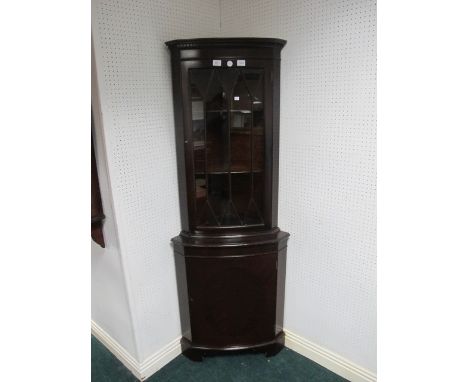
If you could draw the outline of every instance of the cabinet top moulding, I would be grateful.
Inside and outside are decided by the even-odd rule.
[[[186,39],[177,39],[165,42],[169,48],[175,47],[180,49],[185,48],[194,48],[215,47],[224,46],[249,48],[254,47],[258,47],[277,46],[282,47],[286,44],[286,40],[274,38],[264,38],[252,37],[247,38],[238,37],[234,38],[208,38]]]
[[[281,49],[286,45],[286,40],[274,38],[200,38],[196,39],[179,39],[168,41],[166,44],[173,54],[177,54],[177,58],[182,61],[187,60],[208,59],[215,58],[229,58],[241,55],[247,59],[260,59],[279,60]]]

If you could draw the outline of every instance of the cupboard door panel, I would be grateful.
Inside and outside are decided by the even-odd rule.
[[[192,335],[193,344],[201,343],[206,346],[216,347],[233,346],[242,346],[271,341],[275,335],[276,285],[276,267],[277,253],[252,256],[221,258],[187,258],[187,276]]]

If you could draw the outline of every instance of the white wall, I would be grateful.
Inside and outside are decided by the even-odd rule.
[[[169,239],[177,235],[180,230],[170,65],[169,53],[164,44],[168,40],[177,38],[208,37],[220,35],[219,0],[179,0],[165,1],[143,0],[138,1],[92,0],[92,27],[96,58],[107,160],[120,245],[120,249],[135,337],[135,352],[128,350],[137,360],[142,361],[180,335],[180,329],[173,254]],[[93,305],[112,311],[111,298],[116,298],[121,291],[117,290],[104,301],[104,296],[93,295]],[[103,261],[99,253],[93,253],[93,266]],[[116,264],[107,263],[104,267],[111,268]],[[97,314],[97,310],[93,308],[93,320]],[[104,271],[93,269],[93,274]]]
[[[372,371],[376,371],[376,107],[375,99],[376,73],[376,0],[301,0],[284,1],[264,0],[221,0],[221,31],[223,36],[278,37],[288,41],[282,52],[280,146],[279,226],[290,233],[287,268],[285,319],[286,328]]]
[[[96,68],[93,53],[92,58],[92,103],[94,118],[94,139],[97,167],[100,184],[101,196],[104,213],[106,217],[103,227],[103,234],[105,239],[106,247],[102,248],[91,240],[91,305],[92,319],[96,323],[123,346],[132,355],[136,356],[136,347],[133,326],[127,292],[119,242],[115,224],[111,188],[109,183],[106,153],[100,109],[99,94],[96,78]]]

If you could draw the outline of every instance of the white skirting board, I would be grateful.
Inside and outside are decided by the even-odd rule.
[[[344,358],[339,355],[311,342],[304,338],[284,328],[285,336],[285,346],[310,359],[338,375],[352,382],[374,382],[377,380],[376,375],[368,370],[361,367]]]
[[[369,371],[334,353],[318,345],[313,343],[284,328],[285,336],[285,346],[291,349],[352,382],[376,382],[376,375]],[[91,325],[92,329],[92,334],[133,373],[136,377],[142,381],[148,378],[171,361],[181,353],[180,337],[175,339],[141,363],[136,360],[115,340],[102,329],[99,325],[92,321]]]
[[[180,337],[176,338],[161,349],[140,363],[131,355],[114,339],[101,328],[98,324],[91,320],[91,330],[93,335],[113,354],[142,382],[171,361],[181,353]]]

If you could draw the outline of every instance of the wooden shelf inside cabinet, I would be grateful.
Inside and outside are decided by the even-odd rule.
[[[283,320],[287,233],[281,231],[277,226],[279,120],[280,51],[287,41],[267,38],[209,38],[211,39],[177,40],[167,42],[171,55],[177,154],[182,232],[173,239],[175,254],[181,324],[183,354],[197,361],[207,352],[253,349],[273,355],[284,346]]]
[[[226,171],[222,170],[218,171],[215,170],[206,172],[195,172],[196,175],[233,175],[252,174],[260,174],[264,171],[260,169],[257,169],[252,171],[250,170],[238,170]]]
[[[246,110],[238,109],[240,110],[233,109],[229,110],[225,109],[221,110],[208,110],[205,112],[210,113],[227,113],[228,111],[231,112],[236,112],[244,114],[250,114],[253,112],[250,110]]]
[[[230,168],[232,170],[216,169],[216,167],[211,167],[206,171],[197,171],[196,170],[195,175],[227,175],[232,174],[230,175],[241,174],[261,174],[264,170],[260,168],[250,169],[244,166],[234,166]]]

